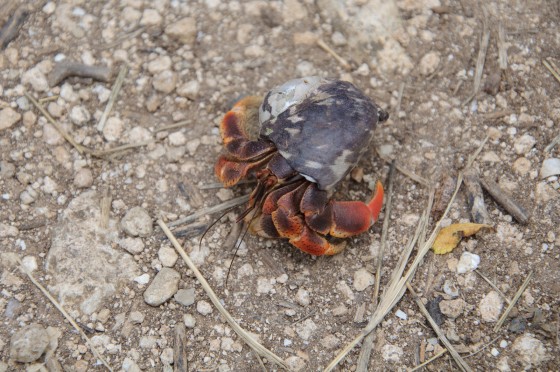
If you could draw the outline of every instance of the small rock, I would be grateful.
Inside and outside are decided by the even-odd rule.
[[[142,312],[138,311],[132,311],[129,316],[129,321],[133,324],[140,324],[144,321],[145,317],[145,316]]]
[[[195,100],[198,96],[200,89],[200,83],[196,80],[192,80],[184,84],[177,89],[177,94],[178,94],[183,97],[187,98],[191,100]]]
[[[124,249],[128,252],[134,255],[142,253],[144,249],[144,243],[142,239],[140,238],[134,238],[129,237],[119,240],[118,244]]]
[[[35,271],[38,268],[37,259],[35,256],[26,256],[22,258],[22,265],[25,269],[26,271],[31,272]]]
[[[146,303],[152,306],[159,306],[165,302],[177,292],[181,275],[176,271],[170,268],[164,267],[158,273],[145,291],[143,296]]]
[[[536,139],[532,136],[526,134],[517,139],[514,143],[514,150],[517,154],[522,155],[527,154],[533,147],[536,143]]]
[[[354,273],[354,277],[353,284],[355,290],[360,292],[364,290],[375,283],[375,277],[364,268],[361,268]]]
[[[162,21],[162,17],[157,10],[153,9],[145,9],[142,15],[142,17],[140,21],[140,24],[144,26],[156,26],[160,25]]]
[[[143,274],[133,279],[136,282],[141,285],[145,285],[149,283],[150,279],[150,275],[146,273]]]
[[[181,146],[185,145],[187,141],[185,136],[183,132],[178,131],[170,134],[168,135],[169,144],[173,146]]]
[[[343,46],[347,44],[347,40],[345,36],[341,33],[337,31],[332,34],[331,39],[334,45],[337,46]]]
[[[307,341],[311,336],[317,329],[317,326],[312,319],[306,319],[306,320],[297,324],[295,330],[298,335],[304,340]]]
[[[178,255],[174,248],[164,246],[159,249],[158,253],[158,257],[163,266],[168,267],[173,267],[178,259]]]
[[[396,316],[401,319],[403,320],[407,320],[408,316],[406,313],[399,309],[395,312],[395,316]]]
[[[21,120],[22,115],[9,107],[5,108],[0,111],[0,131],[4,130],[11,127],[19,121]]]
[[[212,305],[208,302],[203,300],[197,302],[197,310],[200,314],[204,315],[208,315],[212,313],[213,311]]]
[[[169,25],[165,28],[165,34],[185,44],[193,45],[196,40],[197,31],[196,20],[191,17],[185,17],[176,22]]]
[[[477,255],[469,252],[463,252],[460,259],[458,264],[457,265],[457,273],[462,274],[473,271],[477,268],[480,263],[480,256]]]
[[[194,328],[196,324],[196,320],[193,315],[189,314],[185,314],[183,318],[184,323],[187,328]]]
[[[195,138],[187,142],[186,147],[188,152],[191,156],[195,154],[201,142],[199,138]]]
[[[165,348],[160,355],[160,359],[163,365],[165,366],[169,366],[173,363],[174,359],[174,354],[173,348],[168,348]]]
[[[12,237],[16,237],[19,233],[19,231],[17,227],[13,226],[0,222],[0,238]]]
[[[147,67],[149,72],[154,75],[156,74],[170,69],[172,65],[172,62],[170,57],[166,55],[162,55],[164,56],[159,56],[153,60],[149,62]]]
[[[382,347],[382,356],[385,361],[391,363],[396,363],[400,362],[402,358],[404,353],[402,348],[398,346],[389,344],[387,344]]]
[[[542,179],[547,178],[551,176],[560,175],[560,158],[549,158],[545,160],[544,160],[541,167],[540,172],[540,178]]]
[[[152,221],[147,211],[141,207],[135,207],[130,210],[126,214],[121,221],[121,225],[124,231],[129,235],[134,237],[137,236],[144,237],[148,236],[152,233],[153,229],[152,225]]]
[[[104,137],[108,142],[117,141],[121,136],[123,131],[124,125],[123,121],[119,118],[115,117],[111,117],[107,119],[102,131]]]
[[[443,300],[439,303],[439,307],[442,313],[450,318],[454,319],[461,315],[466,305],[465,301],[460,298],[453,300]]]
[[[439,52],[432,51],[423,56],[419,64],[420,73],[425,76],[433,74],[436,70],[440,63],[441,58]]]
[[[139,341],[139,347],[143,349],[151,349],[157,346],[157,338],[154,336],[142,336]]]
[[[302,371],[306,367],[306,363],[305,359],[302,358],[297,356],[291,356],[287,358],[286,357],[285,362],[291,371],[297,372]]]
[[[56,118],[60,118],[64,113],[64,107],[60,105],[56,102],[50,102],[47,107],[47,111],[54,117]]]
[[[10,358],[17,362],[26,363],[34,362],[35,360],[39,359],[46,349],[49,343],[49,336],[46,330],[40,324],[33,324],[26,326],[18,331],[11,337],[10,346]]]
[[[332,350],[337,348],[340,344],[340,340],[334,335],[332,334],[328,334],[322,338],[320,342],[323,347],[328,350]]]
[[[234,195],[233,191],[231,189],[221,188],[221,190],[220,188],[216,194],[216,196],[223,202],[232,199]]]
[[[193,288],[189,288],[187,289],[181,289],[175,294],[174,298],[176,301],[184,306],[188,306],[192,305],[195,301],[195,289]]]
[[[14,164],[11,163],[6,161],[0,161],[0,180],[6,180],[13,177],[15,174],[15,168]]]
[[[60,97],[63,98],[66,102],[73,103],[77,102],[79,100],[79,96],[74,90],[71,84],[67,83],[64,83],[61,88],[60,91]]]
[[[46,123],[43,127],[43,140],[49,145],[60,145],[64,143],[64,138],[60,133],[52,124],[48,123]]]
[[[479,302],[479,310],[481,314],[482,320],[486,322],[495,322],[499,319],[503,306],[503,301],[499,294],[495,291],[491,291]]]
[[[513,170],[517,173],[522,176],[526,175],[532,168],[531,161],[524,157],[519,157],[513,164]]]
[[[255,44],[253,45],[247,46],[244,50],[244,55],[249,58],[259,58],[263,57],[266,53],[266,51],[260,46]]]
[[[298,63],[296,67],[296,70],[299,76],[310,76],[316,74],[316,69],[312,63],[308,61],[303,61],[299,63]]]
[[[155,89],[165,94],[169,94],[175,89],[177,82],[177,74],[169,70],[167,70],[162,72],[155,75],[152,83],[154,88]]]
[[[20,195],[20,200],[24,205],[28,205],[32,203],[37,199],[38,195],[37,191],[36,191],[30,186],[28,186]]]
[[[519,336],[513,343],[512,349],[516,358],[522,365],[525,370],[537,367],[550,358],[543,343],[533,335],[529,333]]]
[[[304,306],[304,307],[309,305],[311,301],[310,300],[309,292],[306,290],[302,288],[299,288],[297,292],[295,297],[296,301],[299,305]]]
[[[444,293],[445,293],[453,298],[458,296],[459,294],[459,290],[455,284],[450,280],[446,280],[444,283],[443,287]]]
[[[35,66],[29,70],[24,73],[22,77],[22,83],[31,85],[33,89],[37,92],[44,92],[49,90],[49,85],[46,77],[44,73],[39,66]]]
[[[274,290],[274,286],[272,282],[272,281],[267,278],[266,278],[261,277],[257,279],[257,293],[263,294],[267,294],[273,291]]]
[[[93,182],[93,176],[92,171],[88,168],[81,168],[81,169],[77,171],[74,177],[74,185],[79,188],[88,188],[92,186]]]
[[[82,126],[87,123],[91,119],[91,115],[87,108],[81,105],[77,106],[75,106],[71,108],[70,115],[70,119],[75,125]]]

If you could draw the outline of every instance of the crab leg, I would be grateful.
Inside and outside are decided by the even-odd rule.
[[[327,193],[317,189],[316,185],[311,185],[306,191],[301,201],[300,207],[305,216],[306,224],[314,230],[324,235],[328,234],[338,238],[344,238],[362,233],[368,230],[371,225],[377,220],[382,207],[384,191],[380,182],[377,182],[375,192],[370,202],[366,204],[362,202],[354,201],[333,201],[327,202]]]

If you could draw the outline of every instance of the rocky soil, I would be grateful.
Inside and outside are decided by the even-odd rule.
[[[243,95],[266,93],[270,88],[298,76],[321,75],[352,81],[392,115],[379,127],[372,148],[333,196],[338,199],[366,200],[376,180],[386,181],[390,159],[435,185],[438,195],[458,175],[485,137],[489,137],[474,165],[482,177],[495,182],[531,215],[527,224],[521,224],[486,193],[484,199],[494,230],[465,240],[449,255],[427,254],[411,285],[439,320],[442,330],[473,370],[558,370],[560,346],[560,144],[546,148],[560,132],[560,85],[543,62],[560,67],[560,6],[556,0],[513,1],[435,0],[305,0],[263,1],[31,0],[4,2],[0,6],[0,169],[0,371],[82,371],[106,369],[92,349],[92,345],[115,371],[178,370],[177,332],[183,328],[188,371],[262,370],[258,358],[222,318],[188,268],[154,222],[159,219],[169,223],[251,191],[251,183],[225,190],[218,185],[212,168],[222,148],[218,127],[223,114]],[[181,227],[180,241],[237,321],[295,370],[321,370],[360,332],[374,310],[372,297],[376,275],[381,275],[382,292],[404,248],[413,235],[430,193],[426,186],[397,171],[390,224],[382,272],[376,274],[383,218],[367,233],[349,240],[345,252],[332,257],[313,257],[298,251],[285,242],[246,236],[235,255],[231,245],[237,209],[212,227],[199,244],[201,234],[218,215],[204,216]],[[369,370],[399,370],[410,368],[442,352],[443,347],[408,292],[376,330]],[[463,187],[443,224],[472,221]],[[25,273],[27,271],[53,295],[92,342],[88,344]],[[69,62],[99,67],[93,76],[61,76],[57,68]],[[496,323],[530,272],[533,277],[500,331],[493,331]],[[448,352],[425,368],[436,371],[457,368]],[[475,88],[477,64],[486,33],[489,37],[479,89]],[[346,371],[357,370],[358,347],[337,368]],[[119,70],[125,76],[112,109],[106,110]],[[129,144],[137,147],[115,153],[102,151]],[[438,219],[438,210],[431,213],[430,230]],[[267,370],[278,369],[265,360]]]

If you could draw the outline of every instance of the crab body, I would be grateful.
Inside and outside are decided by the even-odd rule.
[[[242,99],[224,116],[220,129],[226,153],[220,156],[214,168],[218,177],[226,186],[232,186],[253,172],[257,176],[257,185],[251,195],[248,207],[244,215],[252,231],[258,235],[274,238],[288,238],[291,244],[304,251],[314,255],[335,254],[344,248],[344,242],[333,242],[334,238],[344,238],[365,232],[377,219],[383,203],[383,187],[378,183],[373,197],[369,203],[354,201],[335,201],[330,199],[334,188],[357,163],[371,142],[376,123],[387,120],[388,115],[351,83],[317,77],[309,77],[290,81],[271,90],[263,99],[253,96]],[[258,123],[260,132],[257,139],[248,138],[247,127]]]

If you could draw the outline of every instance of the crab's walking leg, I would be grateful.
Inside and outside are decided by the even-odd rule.
[[[311,185],[306,191],[302,199],[300,208],[305,215],[307,225],[316,231],[324,235],[329,234],[334,237],[343,238],[360,234],[368,230],[371,225],[377,221],[380,212],[383,204],[384,191],[380,182],[377,182],[374,194],[370,202],[366,203],[355,201],[331,201],[327,202],[327,197],[326,192],[317,189],[315,185]]]

